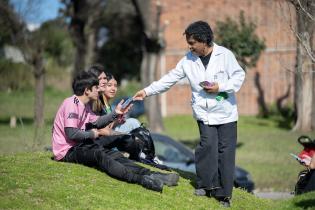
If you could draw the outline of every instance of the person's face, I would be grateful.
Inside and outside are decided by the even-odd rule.
[[[202,56],[206,55],[207,49],[206,51],[207,47],[206,43],[200,42],[195,40],[194,38],[190,37],[186,37],[186,40],[190,51],[198,56]]]
[[[114,79],[112,79],[108,81],[105,88],[104,93],[105,97],[109,99],[110,99],[114,98],[117,92],[117,81]]]
[[[106,85],[107,81],[106,76],[104,72],[103,72],[98,76],[99,84],[99,90],[100,92],[104,92]]]
[[[95,85],[96,86],[92,86],[91,90],[89,89],[87,90],[87,94],[90,100],[97,100],[98,98],[99,87]]]

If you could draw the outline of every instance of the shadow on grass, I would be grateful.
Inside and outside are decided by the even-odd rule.
[[[314,209],[315,203],[315,199],[307,199],[305,200],[299,201],[295,203],[295,206],[300,207],[303,209],[308,209],[309,207],[311,208],[313,207]]]
[[[190,140],[178,140],[186,146],[192,149],[195,149],[196,147],[199,143],[199,139],[196,139],[192,141]],[[242,142],[238,142],[236,146],[236,148],[240,148],[245,144]]]
[[[17,127],[19,125],[30,125],[34,124],[34,119],[30,117],[17,117],[16,120]],[[0,125],[9,125],[10,123],[10,117],[4,117],[0,118]],[[51,119],[45,119],[45,124],[48,125],[52,125],[54,119],[50,118]]]
[[[196,175],[193,173],[184,171],[177,169],[171,169],[174,171],[178,173],[182,178],[190,180],[190,183],[195,189],[196,185]]]
[[[30,125],[33,124],[34,121],[33,118],[27,117],[23,117],[21,118],[17,117],[16,120],[16,124],[18,125],[22,124],[26,125]],[[0,118],[0,124],[3,125],[9,125],[10,123],[10,117],[3,117],[5,118]]]

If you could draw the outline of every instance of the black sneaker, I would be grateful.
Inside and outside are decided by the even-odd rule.
[[[179,178],[179,175],[174,173],[168,173],[164,174],[159,172],[155,172],[150,175],[151,178],[160,180],[164,184],[168,186],[176,186],[178,182]]]
[[[152,177],[148,175],[144,175],[143,174],[142,179],[140,184],[144,187],[151,190],[159,192],[162,192],[163,188],[163,182],[161,180],[152,178]]]

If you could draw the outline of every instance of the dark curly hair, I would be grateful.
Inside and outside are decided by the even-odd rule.
[[[205,43],[209,46],[212,46],[213,42],[213,33],[211,28],[207,22],[203,21],[198,21],[191,23],[185,30],[183,34],[184,35],[186,35],[186,39],[192,38],[199,42]]]

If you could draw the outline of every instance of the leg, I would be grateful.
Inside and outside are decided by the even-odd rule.
[[[156,179],[144,174],[150,174],[150,171],[140,166],[137,167],[137,173],[135,173],[136,168],[134,163],[133,163],[126,158],[124,158],[120,152],[109,150],[97,144],[81,144],[70,149],[63,160],[63,161],[77,163],[92,167],[96,167],[113,177],[118,179],[132,183],[137,183],[148,189],[154,190],[155,191],[162,192],[163,186],[163,181]]]
[[[217,128],[214,126],[204,125],[202,121],[198,121],[199,130],[200,134],[200,142],[197,146],[195,150],[195,156],[196,168],[197,180],[196,187],[197,189],[201,188],[206,189],[211,189],[220,187],[218,180],[218,141]]]
[[[70,162],[82,164],[91,167],[95,167],[106,173],[111,176],[125,181],[135,183],[133,182],[138,182],[140,178],[139,175],[133,173],[125,166],[116,159],[124,158],[120,153],[109,150],[96,144],[80,144],[80,145],[73,147],[67,154],[64,159],[65,162]]]
[[[218,127],[219,145],[218,152],[219,150],[219,179],[222,188],[216,190],[215,195],[216,197],[227,198],[231,198],[232,194],[233,184],[234,180],[235,162],[235,154],[237,138],[237,122],[230,123],[224,124]]]
[[[133,118],[127,118],[125,122],[123,124],[117,125],[114,129],[114,130],[119,132],[128,133],[136,128],[137,128],[141,126],[141,124],[137,119]]]
[[[116,148],[120,151],[128,152],[130,156],[129,158],[135,160],[139,160],[139,156],[141,151],[141,145],[130,135],[115,135],[113,136],[102,136],[98,138],[95,142],[100,145],[105,147],[106,148],[111,149]]]

